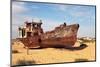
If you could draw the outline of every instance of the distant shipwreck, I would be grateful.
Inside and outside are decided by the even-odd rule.
[[[19,27],[19,38],[18,39],[26,46],[24,47],[33,48],[41,48],[56,47],[69,48],[74,46],[74,45],[77,40],[77,33],[79,28],[79,24],[77,24],[67,25],[66,23],[59,25],[61,26],[55,27],[55,29],[50,31],[44,32],[41,26],[42,24],[42,20],[38,21],[40,22],[33,22],[35,21],[30,22],[26,21],[25,23],[25,27]]]

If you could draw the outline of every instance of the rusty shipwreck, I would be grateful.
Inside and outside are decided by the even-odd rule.
[[[26,21],[25,23],[25,27],[19,27],[19,38],[18,39],[23,43],[25,47],[32,48],[41,48],[56,47],[65,47],[63,48],[73,47],[75,43],[77,40],[77,33],[79,28],[79,24],[77,24],[67,25],[66,23],[62,24],[57,27],[55,27],[55,29],[50,31],[44,32],[41,26],[42,24],[42,20],[38,21],[40,22],[33,22],[35,21],[30,22]]]

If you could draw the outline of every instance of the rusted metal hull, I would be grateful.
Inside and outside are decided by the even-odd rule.
[[[66,37],[58,38],[54,38],[42,40],[41,44],[39,45],[44,48],[51,47],[66,47],[64,48],[68,47],[72,47],[75,43],[77,39],[76,36],[69,36],[71,37]]]
[[[73,47],[75,43],[77,40],[77,33],[79,26],[80,25],[74,24],[76,25],[72,25],[68,27],[68,25],[66,28],[62,28],[62,30],[59,35],[55,35],[57,36],[61,36],[60,37],[56,37],[54,36],[55,34],[54,35],[55,32],[55,31],[54,29],[54,33],[53,31],[51,34],[51,32],[42,34],[41,36],[34,36],[23,38],[19,38],[19,40],[26,46],[24,47],[33,48],[46,48],[53,47],[57,47],[61,48],[59,47],[64,48]],[[68,30],[62,31],[65,29],[70,29]],[[62,35],[64,31],[64,35],[66,36],[62,36]]]
[[[76,36],[72,36],[70,37],[54,38],[48,39],[47,39],[39,41],[39,38],[37,37],[21,38],[19,40],[26,46],[24,47],[33,48],[44,48],[55,47],[59,47],[63,48],[75,46],[74,45],[77,39]]]

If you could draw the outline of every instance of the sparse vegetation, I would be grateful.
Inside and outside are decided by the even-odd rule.
[[[27,60],[23,59],[25,60],[18,60],[16,64],[16,66],[20,66],[20,65],[22,66],[25,65],[23,66],[32,65],[36,63],[34,60]]]
[[[87,62],[89,60],[87,59],[75,59],[75,62]]]
[[[19,53],[19,51],[17,50],[12,50],[12,53]]]
[[[91,42],[95,42],[95,40],[91,40],[80,38],[79,40],[83,41],[84,43]]]

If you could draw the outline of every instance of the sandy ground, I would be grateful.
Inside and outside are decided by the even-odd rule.
[[[12,45],[12,51],[16,50],[19,52],[17,53],[12,53],[12,65],[16,65],[17,64],[19,60],[31,61],[35,61],[35,64],[42,64],[55,63],[70,62],[75,62],[75,60],[80,59],[91,61],[94,61],[95,59],[95,42],[88,42],[90,43],[85,43],[89,46],[84,49],[80,50],[75,50],[73,51],[65,49],[60,49],[52,48],[38,49],[31,49],[29,50],[29,54],[27,54],[27,49],[23,48],[24,45],[21,43],[14,43],[14,45]],[[78,41],[75,45],[75,46],[79,46],[79,45]]]

